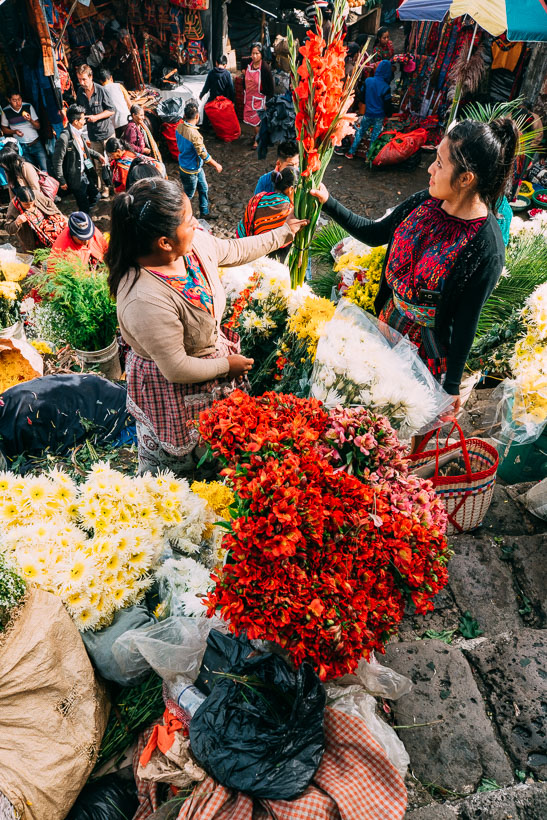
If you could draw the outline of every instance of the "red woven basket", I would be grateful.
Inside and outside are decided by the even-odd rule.
[[[491,503],[499,460],[498,451],[487,442],[478,438],[466,439],[458,423],[455,421],[443,448],[439,446],[440,430],[436,430],[436,449],[423,450],[435,432],[433,431],[426,436],[417,451],[409,457],[413,471],[428,466],[434,467],[434,472],[430,479],[433,483],[436,492],[442,500],[448,515],[447,535],[472,530],[481,523]],[[444,476],[439,474],[441,464],[448,463],[462,457],[466,471],[458,475]],[[449,437],[456,428],[461,441],[448,445]]]

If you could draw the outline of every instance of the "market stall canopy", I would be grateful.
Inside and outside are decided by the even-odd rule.
[[[547,10],[543,0],[404,0],[398,10],[398,15],[401,20],[426,21],[442,21],[448,11],[452,19],[466,14],[474,19],[476,23],[492,35],[498,36],[507,30],[507,38],[511,41],[519,41],[536,42],[547,41]]]
[[[401,20],[418,21],[434,21],[438,22],[442,21],[449,10],[452,0],[404,0],[398,10],[398,15]]]
[[[547,42],[547,3],[543,0],[505,0],[507,15],[507,38],[512,41],[541,42]]]
[[[472,17],[479,26],[494,36],[498,36],[507,30],[507,23],[506,4],[505,0],[453,0],[450,6],[450,16],[454,18],[462,16],[466,14]]]

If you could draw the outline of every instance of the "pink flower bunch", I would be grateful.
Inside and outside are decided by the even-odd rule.
[[[392,512],[402,513],[421,525],[438,530],[441,534],[445,534],[447,519],[445,508],[434,490],[432,482],[421,478],[410,472],[407,459],[409,449],[399,441],[397,434],[386,417],[374,414],[362,407],[343,408],[337,407],[329,413],[330,424],[324,434],[325,455],[337,469],[353,474],[374,486],[380,487],[389,501]]]

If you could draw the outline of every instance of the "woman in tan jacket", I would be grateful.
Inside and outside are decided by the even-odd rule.
[[[192,453],[198,441],[198,432],[193,422],[214,400],[227,395],[252,367],[253,360],[240,355],[238,335],[220,326],[226,298],[218,273],[219,266],[242,265],[286,245],[305,223],[289,217],[283,225],[265,234],[237,240],[218,239],[200,229],[192,214],[190,201],[176,183],[157,179],[144,179],[134,184],[128,193],[119,195],[113,203],[110,242],[107,258],[110,289],[118,304],[118,319],[123,338],[131,347],[126,361],[128,409],[136,417],[140,473],[168,468],[179,474],[192,470],[194,463]]]

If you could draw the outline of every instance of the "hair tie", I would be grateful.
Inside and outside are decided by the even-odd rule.
[[[280,172],[277,170],[275,170],[275,180],[276,182],[280,180],[282,176],[281,172]]]
[[[129,204],[132,206],[134,203],[134,196],[130,194],[127,194],[129,200]]]

